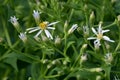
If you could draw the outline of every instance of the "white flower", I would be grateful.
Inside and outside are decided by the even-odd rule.
[[[27,38],[26,33],[20,33],[20,35],[18,35],[20,39],[24,42],[28,41],[27,40]]]
[[[40,14],[38,11],[33,10],[33,16],[36,22],[39,22]]]
[[[110,42],[115,42],[112,40],[107,36],[103,36],[103,33],[110,31],[111,30],[102,30],[101,25],[100,23],[97,31],[93,28],[92,29],[93,33],[97,36],[95,37],[89,37],[88,40],[96,39],[94,42],[97,40],[101,41],[99,40],[103,39]]]
[[[50,26],[58,23],[58,21],[56,22],[49,23],[45,21],[45,22],[38,23],[40,24],[36,27],[29,28],[27,29],[28,33],[32,33],[36,31],[38,31],[38,33],[33,37],[38,37],[41,33],[42,32],[44,31],[47,37],[51,39],[53,39],[53,38],[49,31],[47,30],[50,29],[54,30],[55,28],[54,27],[50,27]]]
[[[11,15],[10,20],[10,21],[15,27],[18,26],[18,21],[17,20],[19,19],[14,16],[12,17]]]
[[[77,30],[78,25],[77,24],[73,24],[71,28],[68,30],[68,34],[74,33],[73,32],[76,28]]]

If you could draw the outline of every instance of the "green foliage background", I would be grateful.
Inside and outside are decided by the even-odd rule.
[[[120,79],[120,43],[120,21],[117,17],[120,13],[120,0],[0,0],[0,80],[116,80]],[[24,32],[28,28],[36,26],[34,19],[32,15],[33,14],[33,10],[37,10],[42,13],[40,15],[40,20],[43,21],[50,21],[48,22],[61,21],[53,27],[57,28],[52,32],[54,39],[54,40],[41,41],[36,41],[33,37],[34,34],[27,34],[28,40],[25,44],[18,37],[19,33],[10,22],[10,17],[15,15],[18,19],[19,18],[18,22],[19,22],[22,29]],[[100,21],[104,22],[103,23],[102,28],[105,29],[110,29],[110,31],[104,35],[108,35],[111,39],[115,41],[115,43],[112,43],[103,41],[101,44],[99,51],[96,51],[93,44],[93,41],[88,41],[87,38],[88,37],[94,35],[91,29],[93,27],[97,28]],[[112,62],[110,64],[105,62],[104,57],[106,53],[111,53],[113,58]],[[78,29],[68,36],[66,36],[66,34],[73,24],[78,24]],[[88,26],[89,28],[89,32],[88,36],[86,37],[84,33],[83,26]],[[61,40],[60,44],[55,44],[55,36],[60,36]],[[85,54],[87,54],[87,61],[83,62],[81,62],[81,56]],[[90,19],[90,16],[93,11],[94,13],[94,17]],[[108,46],[109,44],[109,50],[106,46],[106,42]],[[66,20],[67,22],[67,28],[65,25]],[[84,47],[85,44],[87,44],[87,47]],[[98,68],[103,70],[99,71]]]

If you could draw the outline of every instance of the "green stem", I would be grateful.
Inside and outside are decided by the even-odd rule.
[[[0,61],[6,57],[6,55],[12,51],[11,49],[8,49],[0,59]],[[17,41],[17,42],[13,44],[12,48],[14,48],[19,44],[20,40]]]
[[[115,25],[116,23],[116,19],[113,23],[102,28],[105,29]]]
[[[68,22],[69,23],[72,17],[74,10],[75,9],[72,9],[69,17]]]
[[[2,22],[4,31],[7,41],[8,44],[11,48],[12,46],[12,45],[8,31],[6,27],[7,26],[4,20],[2,18]]]
[[[57,74],[56,75],[44,76],[46,78],[52,78],[59,77],[61,75]]]

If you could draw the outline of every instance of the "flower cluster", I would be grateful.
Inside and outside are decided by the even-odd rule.
[[[20,32],[19,38],[24,42],[28,39],[27,38],[26,33],[32,33],[38,31],[37,33],[34,37],[35,39],[38,38],[41,33],[44,32],[47,37],[47,38],[52,39],[53,39],[53,37],[51,33],[50,34],[49,30],[55,30],[55,27],[50,27],[58,23],[59,21],[54,22],[50,23],[47,21],[40,22],[40,12],[35,10],[33,10],[33,16],[37,25],[36,27],[27,28],[26,31],[27,32]],[[101,24],[102,25],[101,23],[100,23],[98,28],[96,32],[95,28],[92,27],[92,29],[93,33],[97,36],[95,37],[90,37],[86,39],[89,40],[94,40],[94,44],[95,48],[97,48],[102,44],[100,42],[102,39],[106,41],[113,42],[115,41],[113,40],[111,40],[108,36],[104,36],[103,34],[110,31],[111,30],[102,30]],[[17,20],[19,19],[17,18],[14,16],[15,17],[11,17],[10,20],[11,22],[15,27],[19,25],[17,24],[19,24]],[[72,32],[78,28],[78,25],[77,24],[73,24],[71,28],[68,30],[68,34],[74,33]],[[89,32],[88,26],[83,26],[83,30],[84,34],[87,34],[88,36]]]

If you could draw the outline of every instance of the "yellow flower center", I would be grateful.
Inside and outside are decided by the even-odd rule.
[[[45,30],[47,26],[47,22],[41,22],[39,25],[40,29],[44,30],[44,28]]]
[[[101,40],[103,38],[103,34],[99,34],[98,33],[97,38]]]

